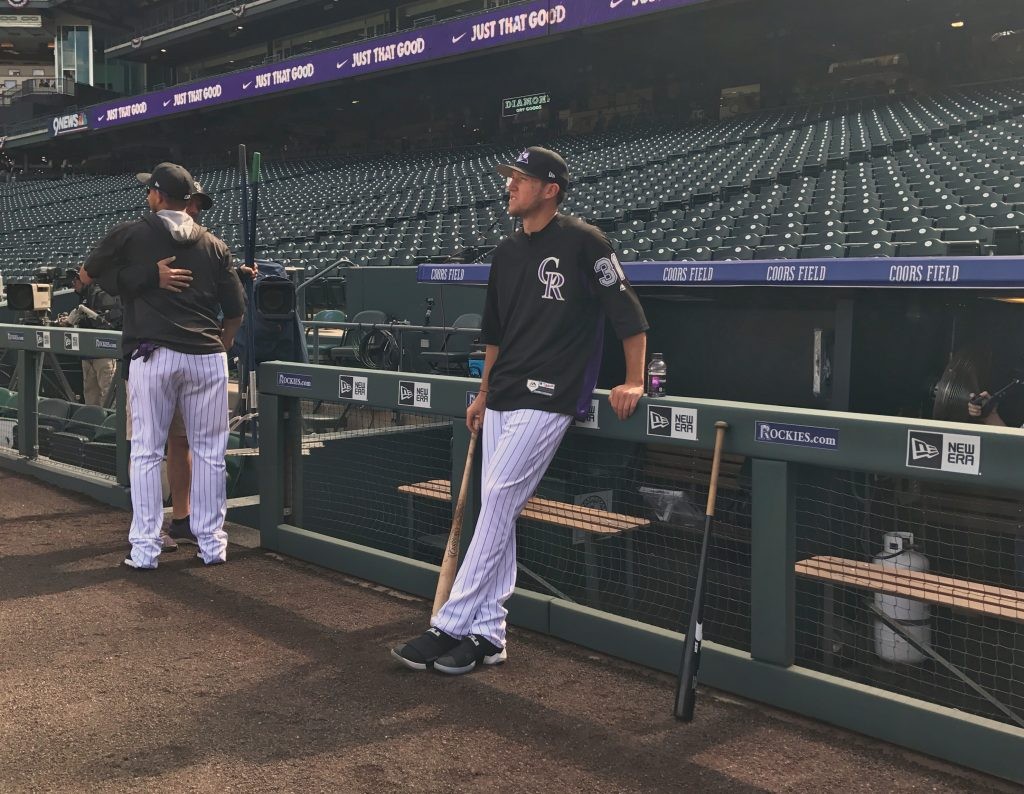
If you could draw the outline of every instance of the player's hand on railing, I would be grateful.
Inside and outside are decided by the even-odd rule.
[[[175,293],[179,293],[190,286],[192,279],[191,271],[184,269],[177,269],[169,266],[177,259],[173,256],[158,261],[157,266],[159,274],[159,285],[161,289],[167,290]]]
[[[256,278],[259,274],[258,265],[254,262],[249,265],[242,265],[238,267],[240,273],[252,279]]]
[[[611,389],[610,402],[612,408],[620,420],[624,420],[633,414],[640,399],[643,395],[644,389],[643,384],[622,384]]]

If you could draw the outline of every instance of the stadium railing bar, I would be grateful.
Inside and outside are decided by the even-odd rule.
[[[642,400],[633,418],[617,421],[603,392],[596,392],[592,417],[572,429],[517,527],[519,585],[509,604],[511,622],[667,672],[677,673],[684,639],[681,632],[692,599],[715,421],[728,422],[709,575],[700,682],[1024,784],[1024,551],[1020,468],[1024,436],[1011,429],[706,400]],[[463,416],[479,382],[463,378],[271,362],[260,366],[260,531],[264,547],[426,597],[432,596],[470,439]],[[766,442],[761,422],[775,431],[809,433],[818,447]],[[462,543],[468,545],[480,501],[475,482],[470,488]],[[933,449],[939,449],[939,468],[917,468],[934,461]],[[884,551],[893,541],[906,544],[902,551]]]
[[[5,359],[16,358],[15,370],[16,392],[4,386],[0,391],[0,468],[31,475],[39,479],[117,507],[130,507],[129,476],[129,443],[126,438],[126,383],[118,373],[114,380],[114,401],[110,409],[73,403],[58,397],[41,397],[39,384],[53,379],[53,366],[61,366],[55,355],[64,358],[120,358],[121,334],[117,332],[38,325],[0,325],[0,353]]]

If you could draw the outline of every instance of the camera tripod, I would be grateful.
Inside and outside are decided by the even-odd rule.
[[[44,383],[53,391],[57,392],[67,401],[72,403],[77,402],[77,397],[62,369],[60,363],[52,351],[44,351],[42,361],[42,366],[38,368],[36,382],[37,393],[41,394]],[[19,380],[19,374],[16,368],[11,376],[8,388],[13,392],[18,390]]]

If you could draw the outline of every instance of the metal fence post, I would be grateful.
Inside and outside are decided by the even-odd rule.
[[[285,490],[284,509],[290,509],[290,517],[287,523],[299,527],[304,527],[304,517],[303,513],[304,503],[302,445],[303,436],[302,413],[302,400],[292,397],[287,397],[281,400],[283,405],[284,449],[284,462]]]
[[[38,385],[41,372],[42,358],[41,354],[25,350],[18,350],[18,369],[18,450],[22,456],[34,459],[38,457],[38,398],[39,390]]]
[[[751,654],[754,659],[790,667],[794,662],[795,642],[795,507],[792,466],[786,462],[754,459],[752,465],[751,592]]]
[[[258,459],[260,490],[259,528],[262,548],[278,550],[278,525],[283,522],[285,498],[285,481],[289,476],[289,470],[281,465],[285,458],[285,426],[284,407],[288,399],[270,394],[260,394],[260,454]]]

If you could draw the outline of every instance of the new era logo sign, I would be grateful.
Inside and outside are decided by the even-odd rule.
[[[653,434],[666,435],[670,435],[671,419],[671,409],[669,408],[651,406],[649,410],[649,432]]]
[[[920,468],[929,468],[938,470],[942,468],[941,454],[943,443],[943,433],[930,433],[918,431],[910,431],[908,439],[907,465]]]
[[[368,397],[367,378],[359,376],[353,376],[339,375],[339,398],[344,399],[363,401],[367,401]]]
[[[683,408],[660,405],[648,405],[647,435],[690,440],[697,440],[697,409]]]
[[[908,430],[906,463],[908,467],[976,475],[980,473],[981,447],[981,437],[969,435]]]
[[[924,459],[929,459],[938,458],[940,454],[940,449],[918,438],[913,438],[911,441],[911,454],[912,460],[918,461]]]
[[[427,383],[406,381],[399,381],[399,387],[398,404],[401,406],[407,406],[421,408],[430,408],[431,404],[431,384]]]

